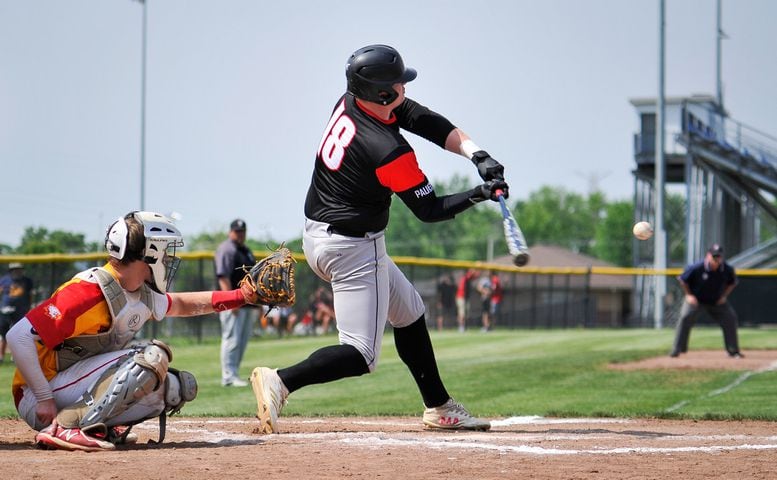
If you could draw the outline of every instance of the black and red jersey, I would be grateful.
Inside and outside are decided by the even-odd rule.
[[[426,177],[419,167],[413,149],[399,131],[401,127],[444,148],[447,137],[455,127],[446,118],[407,98],[393,111],[390,120],[384,121],[362,108],[353,94],[345,94],[340,98],[326,127],[317,151],[314,169],[305,204],[306,218],[327,223],[344,230],[357,232],[380,231],[387,226],[392,193],[397,193],[419,217],[429,217],[426,221],[434,221],[452,217],[455,212],[440,216],[441,204],[436,208],[430,205],[440,203]]]

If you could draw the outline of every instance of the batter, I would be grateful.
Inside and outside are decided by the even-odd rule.
[[[312,177],[305,204],[305,221],[303,248],[308,264],[318,276],[332,285],[340,344],[321,348],[296,365],[276,370],[264,367],[254,369],[251,379],[258,404],[258,416],[265,433],[277,432],[278,416],[288,395],[305,386],[373,372],[379,358],[386,321],[394,328],[395,344],[400,357],[410,370],[419,388],[425,407],[422,423],[431,428],[485,430],[490,428],[490,422],[475,417],[449,395],[440,377],[426,324],[424,304],[418,292],[386,253],[384,231],[388,223],[391,198],[395,193],[424,223],[453,219],[455,215],[484,200],[497,201],[495,190],[509,191],[503,177],[503,166],[478,147],[466,134],[441,115],[405,97],[405,85],[417,76],[416,70],[405,67],[400,54],[389,45],[371,45],[355,51],[346,65],[347,92],[337,101],[319,144]],[[419,166],[413,149],[402,135],[400,129],[407,130],[449,151],[463,155],[474,163],[485,183],[468,191],[438,197]]]

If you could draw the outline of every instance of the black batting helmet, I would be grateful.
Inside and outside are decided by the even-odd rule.
[[[378,44],[364,47],[354,52],[350,57],[346,66],[347,90],[358,98],[384,105],[390,104],[399,96],[391,86],[396,83],[406,83],[416,78],[417,74],[416,70],[411,68],[405,68],[404,63],[400,55],[393,47]]]

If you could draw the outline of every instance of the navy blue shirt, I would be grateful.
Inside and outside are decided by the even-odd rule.
[[[690,291],[698,300],[700,304],[715,305],[727,287],[737,282],[735,270],[732,266],[725,262],[721,262],[717,270],[710,270],[703,260],[688,266],[679,278],[683,283],[687,284]]]
[[[256,263],[255,257],[251,251],[247,246],[238,244],[230,239],[227,239],[219,245],[214,255],[215,271],[217,277],[229,278],[232,289],[237,289],[240,281],[244,276],[246,272],[241,267],[246,266],[249,268]],[[216,288],[219,289],[217,284]]]

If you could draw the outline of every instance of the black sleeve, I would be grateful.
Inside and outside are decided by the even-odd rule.
[[[476,204],[469,200],[474,194],[476,189],[468,191],[437,197],[432,186],[424,176],[424,181],[418,185],[407,190],[397,193],[401,200],[408,206],[419,220],[429,223],[452,219],[457,214]]]
[[[398,119],[400,127],[424,138],[436,144],[442,148],[445,148],[445,143],[448,136],[455,127],[451,122],[441,115],[410,99],[406,98],[401,105],[396,108],[394,112]]]

